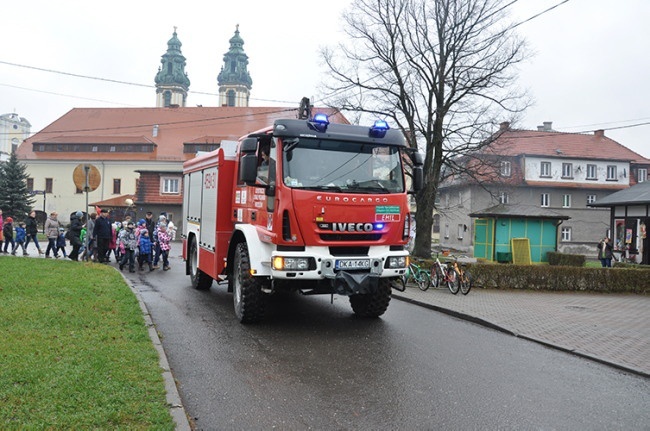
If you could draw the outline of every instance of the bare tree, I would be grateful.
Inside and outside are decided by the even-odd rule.
[[[322,54],[332,79],[325,84],[328,96],[328,104],[342,110],[389,118],[404,130],[411,146],[425,152],[424,176],[425,187],[417,196],[415,255],[425,257],[430,255],[432,223],[438,185],[446,173],[458,173],[468,165],[455,162],[476,154],[476,149],[487,142],[496,124],[505,117],[512,122],[527,104],[525,93],[515,90],[516,66],[525,59],[525,44],[506,23],[506,7],[501,0],[355,0],[343,17],[348,40],[338,45],[336,49],[324,48]]]

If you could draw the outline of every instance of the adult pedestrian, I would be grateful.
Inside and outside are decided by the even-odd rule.
[[[69,240],[72,246],[72,250],[68,257],[72,260],[77,261],[79,256],[79,252],[82,245],[81,238],[81,232],[83,227],[83,223],[82,219],[83,215],[82,211],[78,211],[71,216],[71,225],[69,231]]]
[[[148,211],[145,216],[145,226],[147,229],[149,233],[149,237],[153,242],[154,231],[156,227],[156,223],[154,219],[153,220],[153,215],[151,211]]]
[[[611,267],[611,263],[613,256],[613,250],[612,246],[608,237],[604,237],[598,244],[598,251],[599,249],[598,257],[601,262],[601,267]]]
[[[57,240],[59,233],[60,224],[58,220],[58,214],[56,211],[52,211],[45,223],[45,233],[47,237],[48,241],[48,245],[45,252],[45,258],[50,258],[50,251],[52,251],[54,257],[57,258],[59,257],[57,250]]]
[[[107,252],[108,254],[110,240],[112,236],[112,226],[110,221],[108,218],[108,210],[103,209],[100,212],[100,216],[95,221],[95,225],[93,231],[93,235],[95,238],[97,245],[96,261],[100,263],[107,263]]]
[[[90,217],[87,222],[87,226],[86,233],[87,231],[87,236],[86,240],[88,241],[86,252],[86,259],[91,260],[95,258],[96,240],[94,233],[94,228],[97,217],[97,213],[94,212],[90,214]]]
[[[37,236],[38,236],[38,223],[36,219],[36,213],[33,209],[29,214],[25,222],[26,236],[25,246],[25,250],[27,250],[30,240],[33,240],[39,254],[44,254],[39,244]]]

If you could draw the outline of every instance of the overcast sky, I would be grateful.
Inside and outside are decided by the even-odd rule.
[[[155,107],[154,79],[175,25],[187,62],[186,71],[191,81],[188,105],[218,106],[217,76],[237,24],[249,59],[249,71],[253,80],[251,106],[296,106],[304,95],[319,101],[318,87],[325,71],[318,53],[319,46],[334,45],[342,36],[340,15],[350,0],[307,1],[303,0],[240,0],[236,2],[117,0],[111,2],[30,0],[4,5],[0,35],[4,41],[0,56],[0,114],[15,112],[32,123],[32,132],[37,132],[75,107]],[[534,130],[545,121],[552,121],[555,131],[584,132],[604,128],[607,136],[650,159],[650,54],[650,0],[570,0],[517,28],[536,55],[521,68],[519,85],[528,88],[536,104],[527,111],[520,127]],[[519,0],[509,8],[513,22],[523,21],[564,0]],[[131,85],[64,75],[53,71],[139,84]],[[19,65],[49,70],[34,70]]]

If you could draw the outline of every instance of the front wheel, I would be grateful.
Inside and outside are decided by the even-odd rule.
[[[448,268],[446,277],[447,285],[451,293],[455,295],[458,293],[459,289],[459,279],[458,275],[454,269],[452,268]]]
[[[264,294],[262,291],[262,284],[259,279],[253,276],[250,271],[251,267],[248,249],[246,243],[238,243],[235,250],[234,263],[233,297],[235,313],[238,320],[242,323],[251,323],[261,321],[264,311]]]
[[[431,283],[429,274],[425,271],[421,270],[416,273],[414,278],[415,278],[416,283],[420,289],[420,290],[425,291],[429,288],[430,284]]]
[[[460,277],[460,290],[463,295],[467,295],[471,289],[472,285],[471,274],[467,271],[463,271],[462,275]]]
[[[198,267],[198,246],[195,237],[192,237],[190,245],[189,256],[189,265],[191,282],[193,287],[198,290],[207,290],[211,287],[213,280],[209,275],[202,271]]]
[[[351,306],[355,314],[362,317],[378,317],[385,313],[388,307],[391,297],[391,278],[380,278],[378,282],[377,290],[372,293],[351,295],[349,298]]]

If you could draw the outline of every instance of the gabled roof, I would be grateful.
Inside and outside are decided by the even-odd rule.
[[[593,207],[611,207],[619,205],[633,205],[637,204],[639,205],[650,204],[650,182],[646,181],[647,182],[640,183],[628,188],[611,194],[589,205]]]
[[[552,219],[567,220],[571,217],[561,214],[549,209],[531,205],[511,204],[498,204],[498,205],[479,211],[469,214],[470,217],[481,218],[487,217],[502,218],[521,218]]]
[[[597,132],[593,134],[566,133],[554,131],[541,131],[508,129],[502,130],[494,142],[481,151],[485,153],[503,156],[538,156],[605,160],[612,161],[616,160],[640,163],[650,163],[650,159],[645,158],[615,141],[605,136],[603,132]]]
[[[140,160],[145,161],[160,160],[181,162],[195,155],[183,153],[183,144],[204,142],[208,139],[231,140],[235,141],[247,134],[272,125],[276,119],[297,117],[298,108],[268,107],[172,107],[168,108],[75,108],[64,115],[24,142],[17,150],[17,157],[22,160],[120,160]],[[67,151],[33,152],[34,143],[53,144],[154,144],[154,152],[98,152],[94,153]],[[350,124],[340,112],[327,108],[313,108],[312,113],[327,113],[332,123]]]

